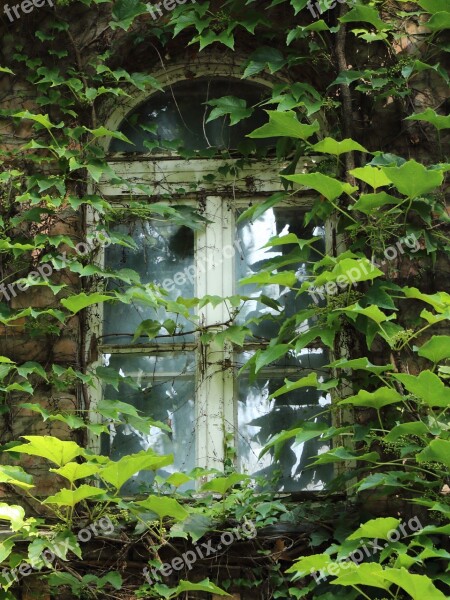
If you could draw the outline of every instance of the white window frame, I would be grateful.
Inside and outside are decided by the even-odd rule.
[[[91,184],[91,192],[95,191],[118,205],[126,204],[126,197],[133,193],[133,199],[147,198],[150,203],[165,193],[177,197],[177,191],[181,188],[189,189],[191,194],[182,196],[181,203],[197,203],[200,194],[208,218],[215,217],[205,230],[197,232],[195,246],[196,262],[206,262],[206,251],[209,255],[207,264],[216,264],[204,274],[197,268],[196,295],[200,298],[207,294],[225,297],[234,294],[234,257],[224,258],[221,248],[234,245],[235,237],[234,210],[248,207],[249,202],[262,201],[274,193],[283,190],[279,173],[285,165],[269,160],[252,160],[236,174],[220,175],[217,168],[231,163],[234,159],[181,159],[176,156],[161,156],[139,154],[138,158],[114,155],[108,163],[119,176],[136,183],[136,187],[114,184],[104,177],[96,188]],[[229,344],[222,350],[212,344],[207,345],[206,370],[199,373],[202,365],[197,365],[196,406],[196,465],[208,468],[222,469],[225,456],[225,434],[235,435],[237,428],[237,404],[233,368],[217,368],[214,363],[234,365],[233,350]],[[90,311],[88,333],[86,337],[87,348],[95,347],[97,356],[110,353],[139,354],[176,351],[177,344],[141,344],[133,346],[119,346],[96,343],[102,334],[103,313],[101,304]],[[205,65],[200,58],[196,72],[197,76],[238,77],[240,72],[233,62],[220,56],[214,64],[210,57]],[[132,105],[128,102],[114,110],[105,126],[112,130],[117,129],[125,116],[152,95],[147,93],[133,97]],[[199,312],[199,321],[213,328],[228,320],[225,304],[214,307],[207,305]],[[295,196],[295,203],[283,202],[278,206],[299,207],[302,212],[309,209],[317,196],[306,190]],[[177,66],[158,75],[164,86],[184,79],[184,67]],[[307,157],[299,161],[296,172],[307,172],[321,157]],[[102,394],[101,386],[90,389],[90,406],[94,409]],[[333,223],[325,223],[325,237],[327,252],[331,250]],[[94,211],[88,210],[88,227],[94,227],[100,220]],[[89,448],[99,452],[99,436],[89,436]],[[142,182],[154,188],[154,196],[147,196],[138,186]],[[178,350],[197,350],[198,340],[194,342],[180,344]],[[269,86],[274,81],[260,77],[251,80]],[[90,360],[92,368],[103,363],[99,360]],[[216,174],[216,178],[212,183],[204,175]],[[104,264],[104,254],[100,251],[98,262]],[[99,419],[98,414],[91,410],[91,419]],[[230,277],[223,277],[224,272],[230,273]]]

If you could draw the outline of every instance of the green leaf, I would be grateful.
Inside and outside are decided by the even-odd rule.
[[[23,468],[18,466],[0,465],[0,483],[5,483],[19,487],[23,489],[30,489],[34,487],[33,483],[33,477],[29,474],[24,471]]]
[[[186,592],[193,591],[197,591],[208,592],[215,595],[222,596],[231,596],[226,592],[218,587],[207,579],[205,579],[198,583],[192,583],[188,581],[181,580],[175,589],[171,593],[169,597],[170,599],[175,598],[181,594]]]
[[[424,370],[417,376],[405,374],[393,374],[392,376],[403,384],[408,391],[421,399],[430,406],[445,407],[450,406],[450,388],[445,386],[441,379],[435,374],[428,370]]]
[[[351,586],[366,585],[386,590],[388,590],[391,584],[384,580],[384,572],[382,566],[379,564],[374,562],[370,563],[363,563],[352,566],[347,564],[347,571],[343,575],[339,575],[336,579],[330,582],[333,585]]]
[[[105,490],[85,484],[84,484],[74,490],[63,489],[55,494],[46,498],[43,502],[45,504],[55,504],[59,506],[66,506],[73,507],[78,503],[89,498],[93,498],[104,494]]]
[[[361,454],[349,451],[347,448],[340,446],[321,454],[311,465],[328,464],[335,462],[358,461],[376,462],[379,460],[379,456],[378,452],[372,452]]]
[[[258,284],[267,285],[277,284],[289,287],[294,287],[297,281],[297,278],[295,273],[291,271],[284,271],[277,273],[273,274],[267,271],[262,271],[251,276],[240,280],[240,284],[243,285],[254,283]]]
[[[344,358],[333,362],[325,366],[343,369],[363,370],[372,373],[376,374],[380,374],[389,370],[393,370],[393,365],[386,365],[382,366],[374,365],[365,357],[363,358],[349,360]]]
[[[319,382],[317,376],[317,372],[313,372],[308,375],[298,380],[294,381],[290,381],[287,379],[285,379],[285,385],[270,395],[269,399],[275,398],[279,396],[297,389],[304,387],[313,387],[319,390],[327,390],[332,388],[336,386],[337,380],[333,379],[328,381],[324,383]]]
[[[416,455],[416,459],[418,463],[429,462],[438,462],[444,464],[448,468],[450,468],[450,441],[441,439],[433,439],[423,451]]]
[[[293,347],[288,344],[276,344],[278,345],[271,346],[264,350],[258,350],[255,354],[255,373],[257,373],[265,366],[277,360],[286,354]]]
[[[362,538],[380,538],[389,541],[390,537],[389,535],[392,531],[397,529],[398,525],[401,523],[401,519],[390,517],[384,518],[376,518],[368,521],[362,525],[354,532],[345,539],[351,540],[358,540]]]
[[[420,196],[433,190],[440,186],[443,180],[443,174],[440,170],[427,169],[421,164],[417,163],[415,160],[411,160],[398,167],[382,167],[382,171],[393,184],[399,192],[411,198]]]
[[[379,410],[383,407],[392,404],[403,401],[403,397],[396,391],[394,389],[383,386],[378,389],[374,392],[368,392],[364,390],[360,390],[357,395],[345,399],[338,402],[338,404],[350,404],[356,406],[362,406]]]
[[[315,121],[311,124],[301,124],[298,120],[295,112],[291,111],[281,112],[268,110],[269,119],[268,123],[250,133],[247,137],[259,139],[259,138],[282,137],[290,137],[305,140],[320,130],[319,122]]]
[[[391,185],[391,181],[383,172],[380,168],[372,166],[367,165],[360,168],[356,168],[348,172],[358,179],[362,180],[373,188],[376,189],[384,186]]]
[[[0,67],[0,72],[5,73],[12,74],[14,75],[13,71],[6,67]]]
[[[67,479],[72,483],[77,480],[85,478],[93,475],[99,472],[100,466],[95,464],[87,463],[80,464],[75,462],[71,462],[66,464],[62,467],[57,469],[52,468],[50,471],[56,473],[61,476]]]
[[[450,115],[446,116],[438,115],[435,111],[428,107],[425,111],[411,115],[404,120],[412,120],[423,121],[428,122],[435,126],[439,130],[446,129],[450,128]]]
[[[46,459],[56,464],[61,467],[75,458],[84,454],[84,450],[74,442],[70,441],[63,441],[55,437],[49,436],[21,436],[30,443],[6,449],[10,452],[17,452],[25,454],[38,456]]]
[[[112,15],[115,21],[111,22],[110,25],[113,30],[119,27],[127,31],[136,17],[147,12],[147,6],[138,0],[115,0],[112,11]]]
[[[427,358],[433,363],[437,363],[445,359],[450,358],[450,336],[442,335],[435,335],[418,349],[418,355]]]
[[[68,297],[61,300],[61,304],[70,311],[75,314],[87,307],[102,302],[114,299],[112,296],[108,296],[104,294],[98,293],[87,294],[83,292],[80,294]]]
[[[358,189],[355,187],[351,186],[347,183],[343,183],[334,178],[324,174],[316,172],[317,173],[289,175],[284,175],[283,178],[308,188],[311,188],[317,191],[330,201],[333,201],[344,193],[351,194]]]
[[[176,499],[165,496],[160,497],[154,495],[150,495],[145,500],[136,502],[137,505],[158,515],[159,518],[170,517],[176,519],[177,521],[181,521],[185,519],[189,516],[189,513]]]
[[[0,505],[0,521],[5,520],[10,522],[10,526],[12,531],[18,531],[24,526],[25,522],[25,512],[22,507],[17,505],[13,505],[1,502]]]
[[[450,12],[446,11],[444,11],[433,14],[426,24],[426,26],[432,31],[442,31],[450,29]]]
[[[417,4],[431,14],[439,12],[444,12],[448,10],[448,4],[447,0],[418,0]]]
[[[405,423],[394,426],[388,434],[383,438],[387,441],[394,441],[398,440],[402,436],[406,436],[410,435],[419,436],[430,433],[430,429],[424,422],[420,421],[414,421],[416,422]]]
[[[338,156],[344,153],[355,151],[368,152],[365,148],[355,141],[349,138],[339,141],[329,137],[325,137],[324,139],[317,143],[312,146],[312,150],[323,153],[330,154]]]
[[[366,214],[371,215],[375,213],[375,210],[387,204],[395,205],[401,203],[401,200],[390,195],[385,192],[379,192],[381,193],[365,194],[361,194],[358,199],[353,205],[349,207],[351,211],[352,210],[357,210]]]
[[[142,470],[156,470],[173,463],[173,455],[158,455],[152,449],[140,452],[136,454],[124,456],[119,461],[115,462],[111,461],[100,473],[101,478],[112,485],[119,490],[125,482],[138,472]]]
[[[286,573],[295,573],[301,576],[306,575],[310,575],[314,571],[323,571],[327,572],[329,566],[334,564],[331,558],[328,554],[323,553],[303,557],[286,570]]]
[[[38,123],[44,127],[49,130],[53,128],[59,128],[63,126],[63,124],[56,125],[52,123],[49,119],[47,114],[44,115],[40,114],[32,114],[28,110],[13,114],[12,116],[15,117],[32,120]]]
[[[352,314],[363,315],[372,320],[379,325],[385,321],[397,318],[395,314],[387,315],[380,310],[377,305],[371,305],[363,308],[357,303],[344,309],[338,309],[338,312],[344,312],[351,316]]]
[[[400,569],[388,568],[383,570],[383,575],[384,579],[398,586],[407,592],[411,596],[412,600],[423,600],[427,598],[435,600],[445,600],[449,598],[435,587],[431,579],[425,575],[411,574],[403,567]]]
[[[378,31],[388,30],[393,28],[390,25],[385,23],[380,17],[378,12],[373,8],[369,6],[363,6],[360,5],[356,6],[342,17],[339,18],[340,21],[344,23],[355,22],[367,22],[374,26]]]
[[[297,427],[293,429],[281,432],[272,437],[259,454],[259,459],[263,456],[273,447],[278,447],[274,457],[277,459],[280,452],[280,446],[284,444],[287,440],[291,440],[295,436],[295,443],[299,444],[321,436],[324,432],[328,430],[328,425],[324,423],[306,422],[301,427]]]
[[[228,327],[222,331],[214,335],[214,342],[219,345],[223,347],[225,340],[228,340],[238,347],[243,347],[246,337],[252,333],[248,328],[236,325],[233,325]]]
[[[247,108],[247,101],[233,96],[225,96],[218,99],[209,100],[206,104],[216,107],[211,112],[211,113],[206,121],[207,123],[225,115],[230,115],[230,125],[234,125],[246,118],[250,116],[253,112],[251,108]]]
[[[201,487],[201,490],[204,491],[214,492],[223,495],[231,488],[238,483],[248,480],[250,476],[238,473],[237,473],[233,473],[227,477],[217,477],[206,483]]]

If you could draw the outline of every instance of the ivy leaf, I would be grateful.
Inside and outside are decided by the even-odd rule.
[[[233,473],[227,477],[219,477],[215,478],[201,486],[201,491],[207,491],[217,493],[223,495],[230,489],[235,485],[243,481],[247,481],[251,478],[247,475],[237,473]]]
[[[394,185],[399,192],[411,198],[430,192],[440,186],[443,180],[443,172],[431,169],[426,169],[423,165],[418,163],[414,160],[410,160],[399,167],[382,167],[382,171]]]
[[[238,347],[243,347],[245,339],[249,335],[251,335],[251,331],[247,328],[241,326],[233,325],[214,335],[214,340],[216,344],[223,347],[225,340],[228,340]]]
[[[173,463],[173,455],[158,455],[152,449],[140,452],[136,454],[123,456],[118,462],[111,461],[100,473],[101,478],[112,485],[119,490],[126,481],[141,470],[156,470]]]
[[[447,466],[447,468],[450,468],[450,441],[441,439],[433,439],[423,451],[416,455],[417,462],[421,463],[426,462],[439,462]]]
[[[168,517],[174,518],[178,521],[182,521],[188,517],[189,513],[176,499],[164,496],[162,497],[151,495],[144,500],[136,502],[137,505],[158,515],[159,518]]]
[[[48,115],[36,114],[31,113],[27,110],[28,111],[22,111],[14,114],[11,116],[19,118],[32,120],[38,123],[44,127],[49,130],[53,128],[59,128],[63,127],[63,122],[58,125],[53,124],[49,119]]]
[[[15,452],[42,457],[56,464],[61,467],[75,458],[84,454],[84,450],[74,442],[70,441],[63,441],[55,437],[49,436],[21,436],[30,443],[17,446],[5,450],[9,452]]]
[[[350,11],[342,17],[339,18],[340,21],[344,23],[355,22],[367,22],[374,26],[378,31],[393,29],[390,25],[381,20],[378,12],[373,8],[369,6],[356,6]]]
[[[430,406],[445,407],[450,406],[450,388],[445,386],[441,379],[435,374],[428,370],[424,370],[417,376],[405,374],[393,374],[392,376],[397,380],[401,382],[408,391],[421,399]]]
[[[119,27],[127,31],[136,17],[147,12],[147,6],[138,0],[115,0],[115,2],[112,11],[112,15],[115,20],[109,23],[112,29]]]
[[[338,402],[339,405],[344,404],[350,404],[356,406],[361,406],[378,410],[385,406],[392,404],[401,402],[403,398],[396,390],[384,386],[373,392],[368,392],[364,390],[360,390],[358,394],[345,399]]]
[[[278,112],[280,111],[266,110],[269,117],[269,122],[247,135],[247,137],[256,139],[276,137],[290,137],[298,139],[306,140],[320,130],[319,122],[315,121],[311,124],[303,124],[299,122],[294,111]]]
[[[284,175],[283,178],[308,188],[311,188],[317,191],[330,201],[333,201],[344,193],[351,194],[358,189],[347,183],[343,183],[327,175],[320,173],[313,173],[309,174]]]
[[[278,458],[281,451],[280,445],[281,447],[286,441],[295,437],[295,443],[302,443],[320,436],[328,429],[328,425],[324,423],[310,422],[312,423],[306,422],[301,427],[297,427],[291,430],[283,431],[272,437],[259,454],[259,458],[263,457],[272,447],[276,447],[275,458]]]
[[[95,464],[87,463],[80,464],[75,462],[70,462],[61,467],[57,469],[51,468],[50,471],[55,473],[67,479],[72,483],[77,480],[85,478],[93,475],[99,472],[100,466]]]
[[[351,540],[358,540],[362,538],[373,538],[375,539],[380,538],[385,540],[389,540],[389,535],[391,531],[396,529],[400,523],[401,519],[390,517],[378,518],[372,519],[363,524],[354,532],[345,539]]]
[[[0,502],[0,520],[6,520],[10,522],[10,526],[12,531],[18,531],[22,528],[25,523],[25,511],[21,506]]]
[[[389,370],[393,370],[393,365],[386,365],[382,366],[374,365],[365,357],[364,358],[354,359],[348,360],[350,359],[343,358],[335,361],[325,366],[343,369],[363,370],[372,373],[376,374],[380,374]]]
[[[417,4],[431,14],[439,12],[445,12],[448,8],[448,4],[447,0],[418,0]]]
[[[257,373],[265,366],[277,360],[286,354],[292,347],[288,344],[278,344],[267,348],[268,349],[263,350],[258,350],[255,354],[255,373]]]
[[[421,421],[414,421],[416,422],[405,423],[397,425],[391,429],[391,431],[383,438],[387,441],[396,441],[399,437],[404,436],[410,435],[419,436],[431,433],[430,432],[430,428],[423,422]]]
[[[231,96],[226,96],[221,98],[208,101],[206,104],[216,107],[211,112],[206,122],[208,123],[224,115],[230,115],[230,125],[235,125],[240,121],[250,116],[253,112],[251,108],[247,108],[247,103],[245,100]]]
[[[43,502],[45,504],[55,504],[59,506],[66,506],[73,507],[80,502],[89,498],[93,498],[104,494],[105,490],[85,484],[84,484],[74,490],[63,489],[55,494],[46,498]]]
[[[450,336],[440,335],[435,335],[418,349],[418,355],[426,358],[435,363],[439,362],[444,359],[450,358]]]
[[[387,568],[383,570],[383,578],[388,581],[403,589],[411,596],[412,600],[422,600],[425,598],[429,598],[435,600],[446,600],[447,596],[443,594],[440,590],[436,588],[431,579],[425,575],[412,574],[403,567],[399,569],[391,568]]]
[[[366,194],[361,194],[356,203],[349,207],[352,210],[357,210],[366,214],[369,215],[373,214],[375,210],[387,204],[394,205],[401,203],[400,199],[390,195],[385,192],[378,192],[380,193]],[[351,172],[357,171],[359,169],[356,169]],[[371,182],[375,183],[374,178]],[[366,181],[371,185],[373,184]],[[356,174],[355,177],[359,177]]]
[[[429,20],[427,21],[426,26],[428,28],[432,31],[442,31],[450,29],[450,12],[447,11],[444,11],[433,14]]]
[[[424,112],[414,114],[404,119],[407,120],[412,120],[423,121],[428,122],[435,126],[439,130],[446,129],[450,128],[450,115],[446,116],[438,115],[435,111],[428,107]]]
[[[253,76],[258,73],[259,73],[267,68],[272,74],[281,69],[287,64],[287,61],[279,50],[275,48],[266,46],[259,48],[249,57],[249,61],[242,77],[245,78]]]
[[[209,579],[205,579],[198,583],[192,583],[188,581],[181,580],[175,589],[170,589],[170,596],[167,597],[171,599],[175,598],[181,594],[186,592],[193,591],[197,591],[208,592],[211,594],[218,596],[230,596],[230,594],[213,584]]]
[[[23,489],[30,489],[34,487],[33,483],[33,479],[31,475],[25,472],[22,467],[16,466],[4,465],[0,465],[0,483],[5,483],[19,487]]]
[[[112,296],[108,296],[104,294],[97,293],[87,294],[83,292],[80,294],[68,297],[61,300],[61,304],[70,311],[75,314],[89,306],[102,302],[114,299]]]
[[[14,72],[8,68],[6,67],[0,67],[0,72],[2,73],[6,73],[14,75]]]
[[[360,168],[356,168],[349,171],[351,175],[361,180],[370,185],[374,189],[388,185],[391,185],[391,181],[383,172],[380,168],[367,165]]]
[[[369,152],[365,148],[355,141],[353,139],[347,138],[341,141],[338,141],[329,137],[327,137],[312,146],[312,150],[323,153],[330,154],[338,156],[344,153],[354,151]]]

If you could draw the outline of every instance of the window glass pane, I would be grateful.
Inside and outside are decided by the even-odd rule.
[[[254,284],[240,285],[239,280],[256,274],[269,268],[269,262],[278,261],[275,272],[286,270],[295,271],[300,285],[311,272],[312,263],[320,256],[316,251],[307,247],[302,250],[296,245],[290,244],[268,248],[264,248],[271,238],[278,237],[293,233],[300,239],[308,239],[314,236],[321,236],[323,240],[318,240],[315,246],[320,252],[324,252],[324,229],[312,225],[307,227],[303,225],[303,214],[294,208],[274,208],[268,210],[258,218],[250,222],[242,222],[237,225],[237,246],[239,250],[236,254],[235,272],[236,276],[236,285],[238,293],[256,298],[262,294],[278,302],[284,308],[283,320],[311,304],[311,298],[306,294],[296,297],[296,292],[282,285],[274,284],[262,286]],[[277,311],[255,300],[246,302],[238,317],[238,322],[242,324],[248,319],[265,315],[278,315]],[[279,325],[271,318],[248,325],[256,336],[268,339],[276,335]],[[291,264],[280,264],[291,259]]]
[[[110,148],[110,152],[149,152],[156,148],[167,147],[163,142],[172,142],[173,149],[180,147],[190,150],[200,150],[212,147],[219,149],[237,149],[240,143],[244,141],[262,146],[273,145],[271,140],[251,140],[244,136],[268,121],[267,115],[262,108],[256,109],[251,116],[232,126],[229,125],[229,116],[223,116],[207,123],[209,116],[214,107],[204,103],[225,96],[233,96],[247,101],[247,107],[251,107],[268,97],[268,92],[265,86],[240,80],[219,78],[210,79],[202,78],[177,83],[163,92],[155,94],[147,101],[126,117],[119,129],[136,145],[132,145],[117,139],[113,139]]]
[[[169,293],[169,297],[174,300],[180,295],[189,298],[195,296],[194,285],[195,278],[194,257],[194,232],[187,227],[154,220],[118,225],[113,230],[131,236],[138,247],[133,249],[118,245],[109,246],[105,251],[105,268],[115,271],[126,268],[136,271],[140,276],[142,283],[154,282],[163,286]],[[193,324],[184,317],[172,314],[167,314],[163,307],[156,309],[144,303],[136,302],[131,304],[119,303],[104,303],[104,321],[103,342],[116,344],[131,343],[136,328],[147,318],[163,322],[168,317],[177,321],[177,332],[193,330]],[[160,343],[178,341],[189,341],[193,336],[180,336],[172,337],[162,328],[154,342]],[[136,341],[145,342],[148,337],[144,336]],[[183,277],[178,277],[181,272]]]
[[[119,354],[105,356],[105,365],[113,368],[123,376],[131,376],[140,388],[136,390],[125,384],[120,384],[118,392],[108,385],[103,396],[108,400],[119,400],[132,405],[143,415],[171,426],[172,434],[153,426],[147,434],[140,432],[130,425],[111,427],[109,436],[102,435],[102,453],[110,456],[113,460],[117,460],[123,456],[151,448],[161,454],[174,454],[174,464],[166,466],[156,473],[164,477],[176,471],[188,472],[195,467],[195,406],[194,402],[195,384],[195,361],[192,353],[169,353],[163,356],[150,356]],[[130,480],[122,490],[125,494],[139,491],[152,483],[154,476],[153,471],[142,471]]]
[[[244,372],[238,379],[238,435],[237,446],[241,469],[255,475],[263,476],[269,484],[275,478],[277,488],[281,491],[320,490],[333,476],[332,465],[323,465],[309,469],[305,468],[314,460],[312,456],[330,450],[329,442],[323,442],[315,438],[299,445],[291,441],[287,441],[282,448],[279,460],[275,461],[273,451],[258,459],[260,452],[272,436],[284,430],[295,428],[303,420],[318,422],[324,419],[323,411],[326,405],[330,403],[330,396],[313,388],[302,388],[269,400],[269,396],[284,385],[284,379],[296,380],[305,375],[312,369],[318,372],[318,378],[328,379],[330,373],[325,369],[320,368],[328,362],[327,352],[322,349],[303,350],[298,356],[287,358],[273,367],[262,370],[251,384],[248,377]],[[247,352],[238,356],[238,363],[242,364],[252,356]]]

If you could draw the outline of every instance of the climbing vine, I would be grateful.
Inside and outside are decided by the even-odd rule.
[[[1,69],[0,257],[2,273],[0,315],[3,339],[0,363],[2,482],[0,577],[3,598],[16,598],[25,579],[31,575],[56,595],[173,598],[192,592],[221,595],[246,590],[265,598],[360,599],[448,598],[450,438],[448,421],[450,362],[449,219],[445,196],[445,176],[448,169],[447,31],[450,19],[446,0],[395,1],[359,0],[333,7],[319,0],[314,18],[308,0],[225,0],[178,4],[155,19],[140,0],[60,0],[12,23],[2,22]],[[232,128],[264,109],[265,123],[248,134],[238,154],[214,148],[193,150],[148,131],[145,147],[149,153],[174,152],[182,159],[219,157],[225,161],[210,182],[239,172],[263,157],[277,162],[284,191],[247,207],[239,221],[248,223],[286,200],[294,207],[307,189],[316,197],[303,218],[312,231],[326,223],[329,242],[321,253],[319,236],[301,239],[293,233],[271,239],[269,248],[290,246],[290,253],[273,259],[244,283],[259,286],[277,284],[304,299],[304,308],[288,316],[276,301],[262,297],[271,312],[242,323],[236,320],[249,298],[244,296],[171,299],[161,285],[142,282],[136,271],[107,269],[98,258],[105,244],[136,249],[134,237],[117,229],[116,222],[151,219],[199,230],[209,217],[182,202],[183,197],[202,190],[178,190],[180,201],[174,204],[168,192],[145,204],[138,195],[153,195],[152,182],[134,182],[114,170],[107,142],[132,143],[124,133],[105,126],[110,109],[136,95],[164,88],[152,73],[168,66],[173,55],[183,56],[187,64],[212,48],[237,57],[242,79],[268,77],[274,85],[254,106],[233,95],[206,101],[207,122],[225,118]],[[156,477],[149,491],[130,499],[120,492],[137,471],[155,472],[174,460],[149,449],[114,460],[87,446],[88,439],[128,425],[145,434],[155,427],[170,433],[170,424],[147,417],[124,401],[103,399],[93,407],[89,390],[106,386],[138,388],[136,381],[111,367],[95,365],[99,354],[87,318],[99,305],[136,303],[164,311],[164,320],[145,320],[137,326],[133,342],[186,334],[178,323],[187,318],[203,343],[214,341],[238,351],[254,340],[254,326],[270,320],[272,334],[241,369],[253,381],[266,366],[299,354],[306,348],[328,348],[327,376],[314,373],[287,380],[270,398],[313,388],[331,395],[333,401],[322,408],[327,418],[306,420],[273,435],[262,452],[277,459],[288,444],[316,440],[324,444],[311,466],[334,464],[336,475],[323,492],[296,498],[265,490],[262,482],[235,471],[233,440],[228,436],[223,473],[199,468]],[[193,310],[226,301],[231,317],[218,334],[192,319]],[[230,556],[223,547],[226,538],[248,558],[244,577],[223,576]],[[105,180],[123,188],[125,209],[101,192]],[[200,577],[191,576],[186,553],[202,566]],[[198,545],[221,548],[209,562]],[[180,569],[163,569],[174,556],[184,556]],[[41,486],[41,474],[51,472],[48,487]],[[307,265],[307,277],[299,277],[298,264]],[[299,168],[305,158],[312,167]]]

